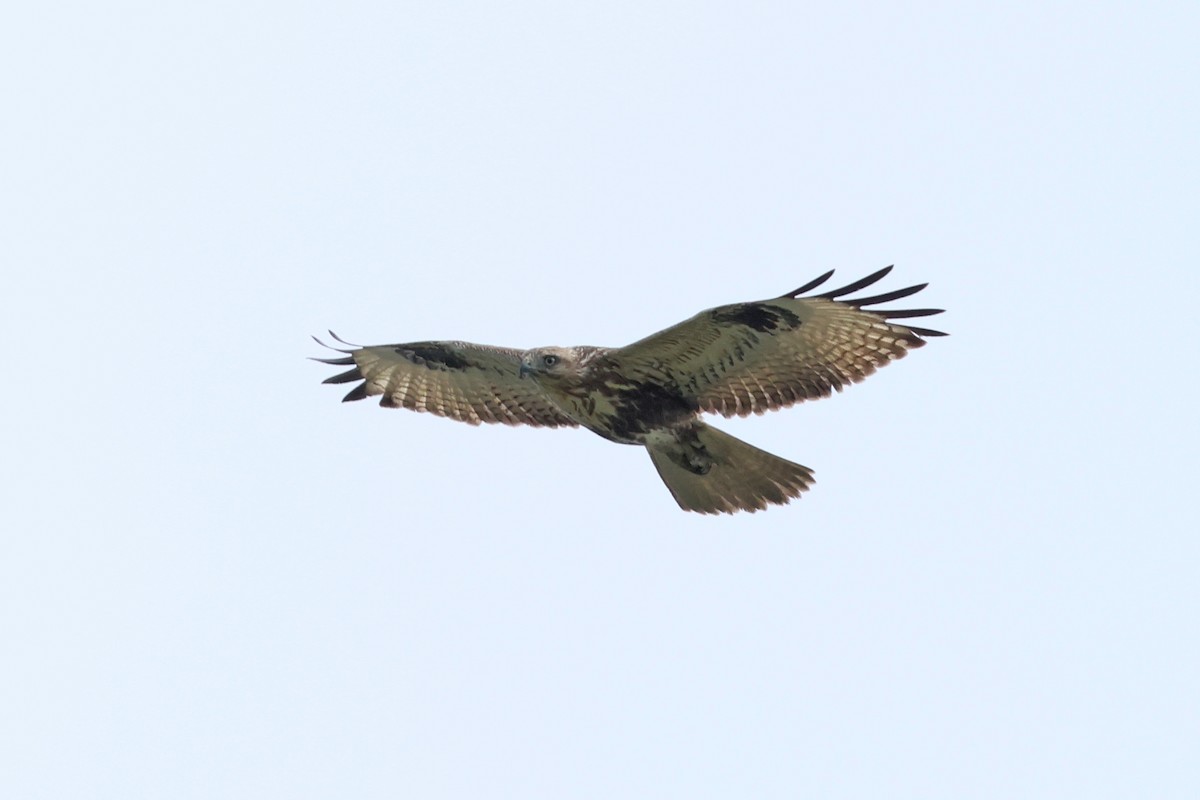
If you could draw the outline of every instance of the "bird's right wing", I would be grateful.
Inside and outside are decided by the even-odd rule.
[[[354,367],[323,382],[334,384],[363,381],[345,396],[344,401],[353,401],[380,394],[380,406],[398,407],[427,412],[476,425],[482,422],[554,427],[576,425],[547,398],[535,381],[519,379],[520,350],[460,342],[429,341],[362,347],[351,345],[351,349],[331,348],[347,355],[341,358],[313,359],[328,364]],[[337,342],[346,343],[331,332]]]
[[[891,266],[843,287],[812,296],[800,296],[826,282],[832,271],[788,294],[769,300],[716,307],[605,356],[625,377],[672,385],[703,411],[738,417],[785,407],[805,400],[825,397],[867,377],[881,367],[924,345],[926,337],[943,336],[943,332],[891,321],[940,314],[941,309],[913,309],[897,310],[865,308],[916,294],[925,287],[925,283],[869,297],[851,298],[846,296],[876,283],[891,271]]]

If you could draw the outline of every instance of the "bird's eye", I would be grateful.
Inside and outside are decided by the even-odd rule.
[[[553,355],[543,355],[543,364],[548,367],[554,366],[559,360],[557,356]]]

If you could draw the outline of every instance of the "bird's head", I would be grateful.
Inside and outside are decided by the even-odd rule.
[[[538,381],[559,379],[569,374],[574,367],[576,360],[575,352],[571,348],[551,347],[543,347],[526,351],[522,355],[519,370],[519,378],[531,377]]]

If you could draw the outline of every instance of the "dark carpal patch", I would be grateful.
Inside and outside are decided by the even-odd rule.
[[[613,402],[616,412],[611,421],[611,432],[620,439],[633,439],[650,431],[676,424],[693,416],[698,410],[698,406],[684,397],[679,391],[654,383],[646,382],[617,388],[613,396]]]
[[[415,345],[395,348],[396,352],[414,364],[425,366],[430,369],[443,371],[450,370],[462,370],[472,366],[471,362],[461,354],[447,347],[434,345]]]
[[[760,303],[745,303],[720,308],[713,312],[713,319],[719,323],[744,325],[758,332],[767,333],[783,328],[790,329],[798,327],[803,321],[797,315],[787,309]]]

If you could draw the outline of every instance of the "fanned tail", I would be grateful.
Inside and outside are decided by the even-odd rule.
[[[773,455],[703,423],[697,424],[653,440],[646,445],[654,466],[681,508],[705,514],[732,513],[743,510],[754,512],[773,504],[786,504],[809,488],[814,481],[813,472],[808,468]]]

